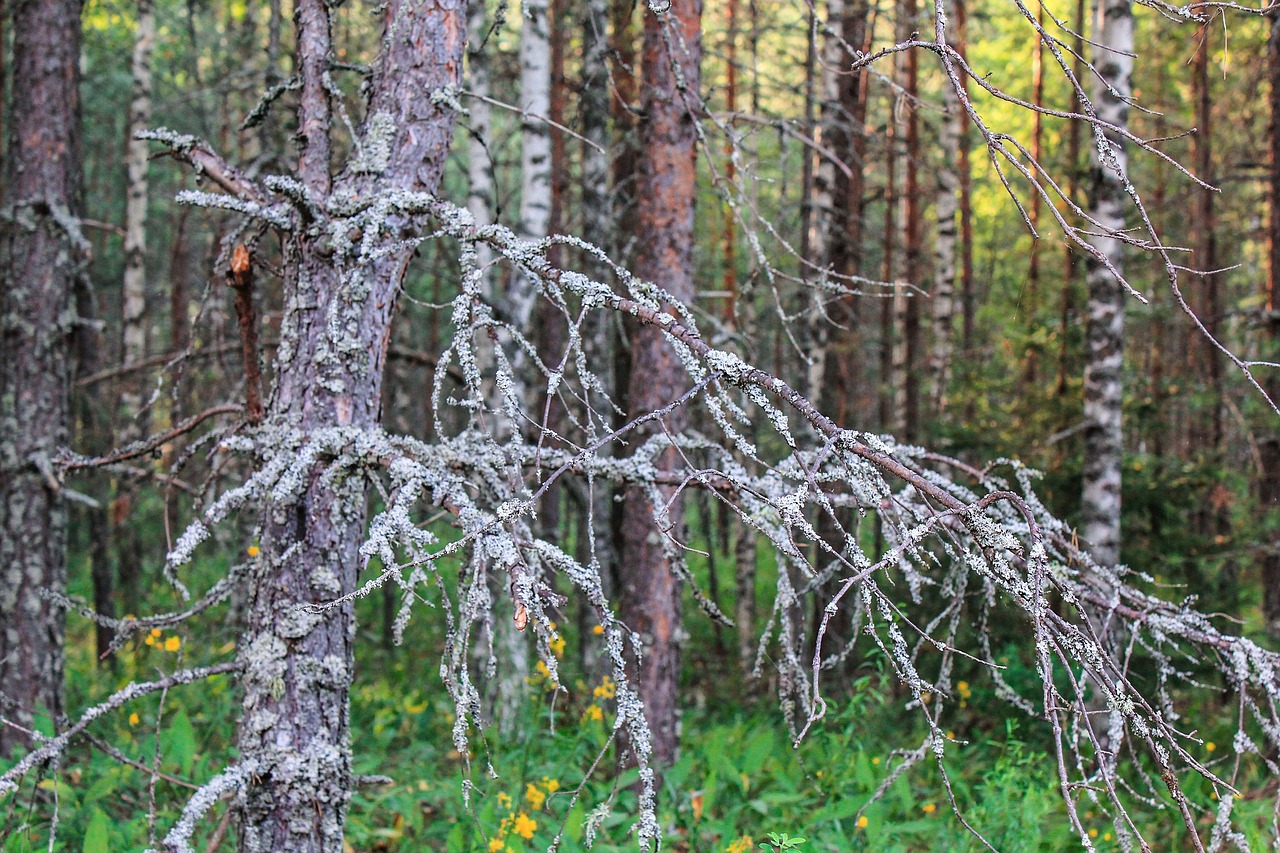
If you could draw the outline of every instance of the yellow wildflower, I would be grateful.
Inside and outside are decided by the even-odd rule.
[[[598,700],[614,698],[616,694],[616,684],[609,676],[605,676],[602,681],[601,685],[597,687],[593,690],[593,697]]]
[[[957,690],[962,699],[968,699],[971,695],[970,685],[965,681],[961,681],[957,683]]]
[[[1088,830],[1088,834],[1090,838],[1097,838],[1098,834],[1098,830],[1096,828],[1092,828]]]
[[[139,724],[140,720],[140,715],[136,712],[134,712],[129,715],[128,721],[131,726],[135,726]]]
[[[533,834],[537,827],[537,823],[522,811],[515,820],[513,827],[515,833],[519,835],[526,840],[531,839]]]
[[[726,853],[747,853],[754,848],[754,842],[751,836],[745,835],[731,842],[726,849]]]
[[[153,635],[148,635],[144,643],[149,646],[156,646],[156,639]]]
[[[488,844],[488,849],[489,853],[501,853],[505,847],[504,840],[500,837],[491,838]]]
[[[546,794],[533,783],[529,783],[526,788],[525,797],[532,809],[536,811],[541,810],[546,798]]]
[[[597,625],[592,628],[592,633],[597,636],[603,635],[604,631],[604,627],[601,625]]]
[[[497,803],[503,808],[509,808],[512,803],[512,799],[510,795],[505,792],[499,792],[497,796]]]
[[[164,641],[164,650],[171,652],[175,652],[179,650],[181,646],[181,639],[176,636],[171,636]]]
[[[927,803],[922,806],[922,810],[927,814],[931,814],[937,809],[936,804],[932,803]]]
[[[158,628],[154,628],[149,631],[151,638],[159,638],[162,634],[162,630]]]
[[[603,713],[601,708],[595,704],[591,704],[584,709],[583,717],[584,721],[599,721],[603,719]]]
[[[1208,752],[1212,752],[1216,750],[1216,744],[1213,742],[1206,742],[1205,747]]]
[[[247,550],[248,556],[252,558],[257,557],[260,553],[260,548],[256,545],[251,545]]]
[[[872,764],[875,765],[879,765],[881,762],[881,758],[877,756],[872,758]]]
[[[857,823],[857,827],[861,829],[867,827],[869,823],[868,819],[865,815],[858,817]]]
[[[560,787],[558,781],[544,776],[542,780],[542,787],[546,790],[548,794],[558,791]]]
[[[1111,834],[1112,833],[1108,832],[1103,835],[1103,840],[1106,841],[1110,841],[1111,839]]]
[[[555,636],[549,643],[548,645],[551,651],[556,658],[561,658],[566,646],[566,641],[561,636]]]

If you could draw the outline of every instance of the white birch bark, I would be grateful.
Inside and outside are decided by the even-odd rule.
[[[945,412],[954,348],[954,332],[957,226],[959,180],[956,167],[960,143],[960,115],[962,107],[950,81],[943,84],[942,100],[945,112],[940,137],[943,160],[937,175],[938,193],[936,204],[937,225],[935,242],[934,289],[932,300],[932,317],[933,337],[929,368],[931,409],[935,415]]]
[[[1104,593],[1114,587],[1117,578],[1109,569],[1120,561],[1121,467],[1123,459],[1122,409],[1123,375],[1124,289],[1116,273],[1123,273],[1123,241],[1117,236],[1125,227],[1127,159],[1123,139],[1113,132],[1095,133],[1095,148],[1091,156],[1090,215],[1096,223],[1089,238],[1090,244],[1114,269],[1109,269],[1098,256],[1089,255],[1087,270],[1088,291],[1084,383],[1084,466],[1081,518],[1081,539],[1103,570],[1095,575],[1095,583]],[[1133,22],[1130,0],[1097,0],[1093,64],[1098,74],[1090,96],[1099,119],[1121,129],[1127,127],[1132,68]],[[1114,769],[1125,722],[1109,697],[1111,685],[1095,684],[1088,703],[1102,768]],[[1111,611],[1093,606],[1085,611],[1095,634],[1111,649],[1119,647],[1123,627]]]
[[[125,218],[123,297],[123,361],[127,364],[145,358],[147,338],[146,302],[146,224],[148,201],[148,141],[135,139],[135,134],[149,125],[151,114],[151,57],[155,36],[154,0],[138,0],[137,9],[138,20],[132,59],[132,97],[128,114],[127,191]],[[126,382],[121,397],[125,425],[124,440],[135,440],[147,429],[139,419],[143,403],[140,385]]]
[[[1123,453],[1121,414],[1123,375],[1124,290],[1115,273],[1094,256],[1088,262],[1087,349],[1084,379],[1085,461],[1082,508],[1082,536],[1097,561],[1104,566],[1118,564],[1120,553],[1121,466]],[[1131,95],[1133,23],[1130,0],[1099,0],[1094,64],[1101,79],[1095,82],[1092,100],[1099,119],[1118,127],[1127,127],[1128,107],[1125,100]],[[1097,224],[1089,243],[1118,271],[1123,271],[1123,242],[1116,234],[1125,228],[1125,172],[1127,160],[1122,138],[1110,131],[1096,141],[1105,152],[1094,151],[1091,160],[1092,184],[1090,214]]]

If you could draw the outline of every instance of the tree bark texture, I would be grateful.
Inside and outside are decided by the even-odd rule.
[[[691,304],[694,293],[692,254],[694,217],[696,140],[693,109],[699,93],[701,49],[701,0],[674,0],[666,12],[645,12],[642,147],[637,196],[637,241],[646,248],[636,256],[635,270],[641,279],[657,283],[683,304]],[[653,736],[653,758],[658,765],[673,762],[677,744],[677,693],[679,672],[680,588],[663,546],[664,534],[654,527],[654,506],[645,489],[633,487],[626,491],[622,522],[620,616],[645,644],[637,679]],[[631,330],[632,363],[628,398],[631,417],[667,406],[684,392],[685,373],[670,343],[651,325]],[[681,501],[670,506],[671,536],[679,540],[683,530]],[[678,409],[665,419],[668,430],[676,434],[686,427],[686,414]],[[671,471],[679,464],[675,450],[668,450],[657,459],[658,468]],[[660,428],[648,423],[629,440],[636,446]],[[671,496],[664,488],[663,500]]]
[[[364,481],[360,476],[321,476],[319,465],[293,498],[265,497],[260,528],[262,547],[252,575],[250,614],[239,652],[245,666],[243,707],[238,739],[241,759],[256,768],[240,799],[240,849],[247,852],[340,853],[346,806],[352,791],[348,704],[355,622],[350,603],[317,612],[309,608],[354,590],[365,523]],[[460,85],[467,24],[462,0],[394,0],[385,7],[386,23],[381,52],[372,69],[362,148],[335,180],[329,169],[330,102],[323,81],[330,49],[328,8],[319,0],[299,0],[295,7],[302,86],[298,122],[303,144],[297,172],[313,198],[340,197],[369,198],[395,191],[436,191],[454,123],[452,109],[432,99],[433,92]],[[390,322],[412,249],[378,252],[418,233],[419,222],[398,216],[389,219],[372,252],[361,252],[358,245],[336,255],[322,228],[285,234],[285,306],[266,428],[278,434],[313,435],[340,427],[370,428],[377,425]]]
[[[1103,565],[1116,565],[1120,558],[1121,467],[1123,454],[1122,416],[1123,372],[1124,290],[1116,275],[1091,253],[1087,269],[1088,296],[1084,388],[1084,468],[1081,535],[1096,560]],[[1102,80],[1095,83],[1091,99],[1099,118],[1118,127],[1127,127],[1128,111],[1126,100],[1131,94],[1133,22],[1130,0],[1101,0],[1094,63]],[[1125,207],[1127,199],[1123,177],[1128,163],[1122,137],[1109,131],[1106,135],[1107,156],[1103,159],[1095,149],[1091,162],[1090,213],[1099,226],[1088,241],[1117,270],[1123,273],[1123,242],[1115,234],[1125,228]]]
[[[81,3],[77,0],[25,0],[12,6],[13,48],[11,118],[7,162],[4,230],[0,300],[0,608],[0,715],[28,727],[37,713],[57,718],[63,711],[64,609],[41,593],[65,591],[66,504],[50,460],[68,442],[70,423],[69,396],[71,335],[74,327],[73,283],[82,270],[87,247],[79,229],[81,178],[78,92]],[[26,740],[17,729],[0,724],[0,756]]]
[[[1269,102],[1271,120],[1270,135],[1270,152],[1269,269],[1265,315],[1270,349],[1268,355],[1273,361],[1280,352],[1280,230],[1280,12],[1273,11],[1270,16],[1271,28],[1267,54],[1267,64],[1270,87]],[[1259,501],[1271,517],[1267,534],[1268,540],[1262,561],[1263,613],[1268,633],[1274,638],[1280,638],[1280,429],[1274,429],[1260,443],[1263,470],[1259,482]],[[1275,371],[1268,371],[1266,389],[1273,400],[1280,399],[1280,378]]]
[[[137,22],[132,60],[132,94],[128,117],[127,174],[124,247],[122,364],[141,362],[146,357],[148,332],[146,256],[147,252],[146,227],[148,200],[148,142],[134,137],[137,132],[148,128],[150,123],[152,86],[151,59],[156,29],[153,0],[137,0]],[[116,555],[118,579],[128,613],[140,610],[141,580],[141,546],[136,525],[132,518],[138,490],[136,481],[120,477],[112,503],[110,540]],[[149,418],[144,408],[149,375],[145,372],[125,380],[121,386],[119,440],[122,445],[136,441],[149,432]]]
[[[936,229],[934,259],[934,291],[932,295],[932,315],[933,339],[929,365],[930,379],[930,411],[935,417],[945,413],[950,382],[954,345],[954,330],[957,231],[958,195],[960,187],[957,165],[961,139],[961,114],[964,108],[949,80],[944,80],[942,87],[943,116],[941,120],[940,143],[942,162],[937,172]]]

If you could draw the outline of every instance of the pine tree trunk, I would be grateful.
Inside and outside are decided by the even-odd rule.
[[[366,515],[363,477],[322,477],[318,468],[292,497],[265,496],[259,532],[262,546],[252,573],[250,611],[239,649],[245,667],[243,707],[238,739],[241,760],[254,769],[241,799],[240,849],[246,853],[340,853],[347,802],[352,790],[348,704],[355,624],[352,604],[315,611],[310,608],[354,590]],[[369,79],[370,101],[362,136],[386,146],[386,163],[353,163],[333,180],[329,161],[330,101],[326,80],[330,47],[329,8],[319,0],[299,0],[295,6],[301,88],[298,126],[303,145],[296,175],[314,199],[339,196],[369,198],[392,191],[436,191],[454,123],[451,109],[432,100],[432,92],[461,85],[462,52],[466,41],[465,11],[460,0],[396,1],[386,5],[386,37]],[[344,427],[367,429],[378,425],[389,327],[411,251],[396,246],[419,230],[421,223],[401,218],[377,237],[388,253],[343,257],[343,274],[323,234],[301,229],[284,236],[284,311],[275,372],[276,382],[263,429],[278,442]]]
[[[635,258],[638,277],[660,284],[677,301],[691,305],[694,293],[692,253],[696,180],[696,138],[692,109],[699,95],[701,48],[701,0],[674,0],[667,12],[647,11],[645,19],[642,148],[637,197],[638,242],[646,249]],[[675,757],[677,742],[677,695],[679,671],[680,588],[664,550],[664,534],[654,529],[654,506],[645,490],[634,486],[626,491],[621,528],[621,564],[626,567],[619,594],[619,613],[621,620],[640,635],[644,648],[637,675],[652,733],[653,758],[657,764],[669,764]],[[687,378],[671,344],[651,325],[631,330],[632,361],[628,400],[631,417],[669,405],[683,393]],[[680,541],[683,534],[682,503],[677,499],[670,509],[671,536]],[[678,409],[665,418],[667,430],[676,435],[686,427],[687,414]],[[656,459],[659,470],[674,470],[679,463],[673,448]],[[659,430],[657,425],[647,424],[628,440],[635,447]],[[672,494],[663,488],[664,501]]]
[[[70,348],[74,322],[72,285],[85,263],[86,244],[79,231],[81,180],[78,89],[81,3],[77,0],[28,0],[13,7],[13,50],[10,137],[8,144],[5,207],[13,219],[3,223],[0,304],[0,573],[0,715],[28,727],[36,713],[56,720],[63,711],[64,608],[41,595],[46,590],[62,594],[66,584],[66,504],[50,462],[59,448],[68,445],[70,422],[69,393]],[[18,729],[0,724],[0,756],[28,741]]]
[[[1280,353],[1280,12],[1274,11],[1270,15],[1271,28],[1267,56],[1267,64],[1270,87],[1269,104],[1271,121],[1270,134],[1270,155],[1269,268],[1266,310],[1266,327],[1270,351],[1267,355],[1274,361]],[[1280,638],[1280,427],[1272,420],[1272,428],[1260,443],[1263,470],[1259,483],[1259,501],[1264,511],[1269,514],[1268,547],[1262,550],[1262,608],[1267,631],[1274,638]],[[1268,371],[1266,389],[1272,400],[1280,400],[1280,378],[1275,371]]]

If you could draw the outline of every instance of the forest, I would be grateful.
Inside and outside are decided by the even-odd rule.
[[[517,0],[0,0],[0,845],[4,852],[685,851],[1264,850],[1280,842],[1280,5],[1152,0]]]

